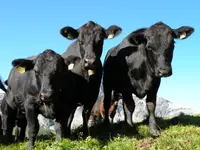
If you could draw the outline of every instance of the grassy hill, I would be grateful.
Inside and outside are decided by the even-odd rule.
[[[59,142],[55,142],[55,135],[40,135],[37,140],[35,150],[150,150],[191,150],[200,149],[200,115],[196,116],[181,116],[174,118],[170,120],[166,119],[165,120],[161,119],[157,119],[157,122],[160,127],[161,133],[160,137],[154,138],[150,137],[146,123],[137,124],[134,128],[132,128],[123,123],[116,124],[112,125],[112,132],[113,138],[106,138],[104,135],[106,131],[103,127],[99,126],[91,129],[91,133],[92,137],[87,137],[85,138],[79,135],[75,134],[73,135],[74,140],[64,139]],[[27,145],[27,139],[24,143],[14,144],[7,146],[2,143],[2,136],[0,142],[0,150],[22,150],[26,149]]]

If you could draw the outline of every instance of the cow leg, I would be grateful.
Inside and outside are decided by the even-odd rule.
[[[113,121],[113,120],[116,113],[117,105],[117,101],[113,102],[112,102],[110,107],[109,110],[109,120],[112,125]]]
[[[132,117],[135,107],[135,103],[132,97],[132,93],[124,93],[122,94],[123,100],[123,104],[125,117],[125,121],[131,126],[133,126],[133,122]]]
[[[109,117],[110,123],[113,123],[113,119],[116,113],[117,105],[119,98],[119,93],[113,90],[112,93],[112,97],[110,106],[109,111]]]
[[[110,90],[105,88],[104,86],[104,107],[105,111],[104,116],[104,122],[105,128],[109,129],[110,128],[109,117],[109,111],[111,99],[111,94],[112,90],[110,88]]]
[[[149,126],[150,134],[153,136],[158,136],[159,134],[159,129],[158,131],[155,119],[155,112],[156,104],[157,92],[160,84],[160,80],[156,81],[158,80],[154,81],[154,83],[152,89],[148,92],[146,100],[147,109],[149,113]]]
[[[96,122],[96,117],[98,117],[94,115],[96,114],[91,113],[91,114],[88,121],[88,126],[90,127],[94,126]]]
[[[88,114],[91,114],[88,112],[91,112],[89,109],[87,112],[84,110],[88,110],[84,108],[86,107],[84,107],[82,111],[83,123],[83,134],[86,135],[90,136],[90,134],[88,126],[88,118],[89,120]]]
[[[69,116],[67,124],[67,128],[71,129],[71,125],[73,120],[76,108],[74,108],[71,112]]]
[[[26,105],[25,103],[25,105],[26,115],[28,127],[28,135],[29,139],[28,148],[29,150],[33,149],[33,148],[36,138],[37,135],[39,130],[39,123],[37,117],[38,116],[37,111],[35,108],[35,106],[29,103],[29,104]],[[27,101],[29,101],[28,99]]]
[[[13,142],[13,138],[12,134],[14,126],[15,126],[16,110],[12,109],[8,104],[6,101],[5,96],[4,99],[3,98],[1,107],[2,111],[2,124],[3,134],[5,137],[6,142],[10,143]]]
[[[0,114],[0,135],[3,135],[2,124],[2,116]]]
[[[17,121],[17,124],[15,132],[15,142],[23,142],[25,138],[26,129],[27,123],[25,116],[25,114],[18,114],[18,118],[19,117]]]
[[[69,137],[70,133],[71,122],[72,122],[75,110],[73,108],[73,112],[70,108],[71,112],[66,108],[66,111],[62,112],[58,114],[57,113],[58,117],[56,118],[55,127],[56,135],[56,139],[57,141],[61,140],[61,138],[65,137]],[[64,116],[62,115],[65,114]]]
[[[55,125],[56,139],[57,141],[61,140],[61,139],[63,136],[63,127],[62,123],[61,123],[57,121],[56,120]]]

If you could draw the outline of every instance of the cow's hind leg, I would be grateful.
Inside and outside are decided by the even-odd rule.
[[[111,131],[112,133],[109,119],[109,111],[111,100],[111,94],[112,90],[108,88],[105,88],[104,86],[104,97],[105,95],[104,100],[104,110],[105,108],[104,116],[104,120],[103,124],[104,126],[104,130],[105,130],[107,134],[106,133],[107,138],[110,138],[111,136]]]
[[[120,96],[121,95],[117,92],[113,90],[112,93],[112,97],[110,106],[109,111],[109,117],[110,123],[113,123],[113,119],[116,113],[116,111],[118,104],[117,106]]]

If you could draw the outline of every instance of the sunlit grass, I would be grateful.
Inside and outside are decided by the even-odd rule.
[[[78,138],[74,140],[66,139],[61,140],[63,141],[55,142],[55,135],[42,136],[38,137],[36,144],[35,150],[191,150],[200,149],[200,126],[199,128],[200,120],[200,116],[193,116],[195,117],[187,116],[182,116],[169,120],[167,119],[163,120],[159,118],[157,122],[160,127],[161,132],[160,136],[156,138],[152,138],[149,133],[147,125],[143,123],[139,124],[132,128],[123,123],[117,124],[112,126],[112,132],[113,138],[107,138],[102,135],[98,136],[94,136],[85,138]],[[8,146],[1,144],[0,147],[1,150],[23,150],[27,148],[27,139],[24,143],[14,144]],[[96,134],[98,129],[98,134],[102,129],[101,125],[92,129],[92,134]]]

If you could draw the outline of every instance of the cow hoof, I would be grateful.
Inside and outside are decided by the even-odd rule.
[[[150,130],[150,135],[153,137],[158,137],[160,134],[159,130],[155,127],[151,127]]]
[[[27,150],[33,150],[34,148],[34,146],[28,146]]]

